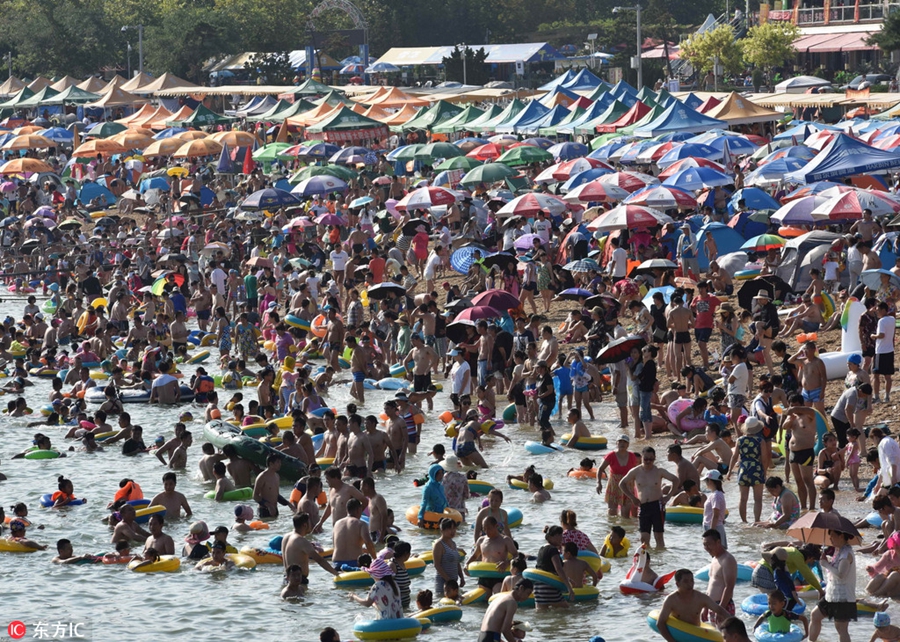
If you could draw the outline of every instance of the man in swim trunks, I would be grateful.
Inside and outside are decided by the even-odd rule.
[[[372,472],[382,471],[386,471],[385,451],[387,450],[390,444],[386,433],[378,429],[378,419],[373,415],[368,415],[365,419],[366,436],[368,439],[373,452]]]
[[[362,553],[364,548],[373,559],[377,556],[377,552],[369,532],[368,524],[361,520],[363,505],[358,499],[353,498],[346,503],[347,515],[333,523],[333,548],[332,563],[335,569],[340,569],[343,564],[355,566],[358,558]]]
[[[436,370],[440,360],[438,355],[434,348],[426,344],[420,333],[414,333],[411,338],[412,348],[402,361],[408,372],[412,370],[413,378],[413,391],[423,393],[428,391],[431,384],[431,372]],[[431,397],[426,397],[429,411],[433,411],[433,402]],[[414,362],[412,369],[408,366],[410,361]]]
[[[293,530],[284,536],[282,542],[282,553],[285,572],[291,565],[297,565],[301,567],[304,577],[303,584],[308,584],[309,566],[309,561],[311,557],[317,564],[328,572],[335,576],[339,574],[319,553],[315,548],[313,543],[305,538],[311,531],[310,516],[304,512],[300,512],[293,516]]]
[[[816,463],[815,446],[817,435],[817,418],[814,410],[803,405],[803,396],[795,394],[789,398],[790,407],[783,413],[783,429],[791,434],[789,445],[791,470],[797,483],[797,493],[801,510],[808,509],[816,509],[816,487],[814,481],[814,468]]]
[[[668,499],[668,494],[664,494],[662,488],[662,480],[668,480],[674,489],[678,481],[677,477],[671,473],[655,466],[656,453],[654,449],[648,446],[642,450],[642,465],[632,469],[619,481],[619,486],[623,494],[635,505],[639,505],[639,528],[642,544],[649,545],[651,530],[655,537],[657,548],[664,548],[664,516],[662,507]],[[633,492],[636,485],[637,491],[637,497]]]
[[[658,614],[657,625],[661,636],[668,642],[676,642],[676,638],[672,634],[669,628],[670,617],[681,622],[695,626],[701,626],[701,611],[712,611],[716,617],[724,621],[730,614],[711,597],[694,589],[694,575],[689,569],[680,569],[675,574],[676,591],[667,596]]]
[[[474,550],[470,562],[480,561],[494,563],[500,571],[507,570],[509,566],[509,560],[513,559],[519,554],[514,542],[510,537],[501,533],[498,520],[492,516],[487,516],[482,523],[485,534],[476,541]],[[486,589],[489,594],[496,592],[502,583],[503,578],[478,578],[478,585]]]
[[[367,364],[369,357],[368,350],[364,347],[357,344],[356,338],[351,336],[346,338],[346,344],[352,350],[351,363],[351,369],[353,380],[351,387],[351,395],[362,403],[365,403],[364,383]],[[335,367],[336,371],[340,368],[337,364]]]
[[[347,453],[344,462],[344,471],[347,476],[352,477],[363,478],[367,476],[374,461],[373,453],[369,439],[362,431],[362,417],[354,413],[348,419]]]
[[[667,371],[674,377],[679,377],[683,366],[691,364],[691,338],[690,331],[693,325],[693,316],[690,310],[683,305],[683,300],[679,295],[671,298],[671,308],[666,312],[667,326],[672,335],[673,339],[668,345],[665,361]]]
[[[279,490],[280,479],[279,474],[282,462],[281,454],[272,453],[267,458],[267,468],[256,479],[253,492],[253,498],[259,505],[258,515],[262,518],[274,518],[278,516],[278,505],[280,501]]]
[[[817,347],[815,342],[807,341],[802,345],[800,350],[788,361],[799,368],[799,380],[802,394],[805,405],[813,407],[825,417],[824,395],[828,379],[824,362],[817,355]]]
[[[709,582],[707,590],[707,594],[732,616],[736,613],[733,596],[737,578],[737,563],[733,555],[729,553],[723,544],[720,532],[715,529],[708,529],[702,536],[703,547],[712,559],[709,571]],[[713,614],[704,613],[702,618],[716,624],[723,619]]]
[[[386,525],[388,522],[388,510],[385,499],[376,491],[375,484],[375,480],[371,477],[365,477],[361,483],[361,488],[362,492],[368,500],[370,513],[369,524],[370,535],[374,544],[380,544],[389,533]]]
[[[490,603],[484,615],[477,642],[502,642],[505,638],[506,642],[519,642],[514,632],[513,619],[517,610],[519,601],[524,600],[530,596],[534,588],[533,583],[527,579],[520,579],[510,593],[504,594]]]
[[[330,516],[333,524],[348,515],[347,504],[353,498],[365,505],[367,501],[364,495],[353,486],[343,482],[340,469],[332,466],[325,471],[325,481],[329,488],[327,505],[314,530],[318,532]]]

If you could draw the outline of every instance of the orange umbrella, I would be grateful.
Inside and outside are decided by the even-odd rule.
[[[12,130],[16,135],[31,134],[41,130],[46,129],[39,126],[33,125],[25,125]]]
[[[98,154],[113,154],[126,152],[127,148],[120,143],[111,139],[101,139],[93,139],[84,143],[74,150],[73,156],[79,157],[95,156]]]
[[[143,149],[154,142],[153,138],[144,133],[140,133],[131,130],[127,130],[113,136],[108,139],[119,143],[129,149]]]
[[[189,130],[173,136],[183,141],[203,139],[207,138],[208,134],[204,132],[196,130]]]
[[[153,156],[170,155],[176,152],[185,142],[174,137],[170,137],[154,141],[143,149],[142,155],[146,157]]]
[[[21,158],[11,160],[0,166],[0,174],[40,173],[53,171],[53,167],[47,163],[34,158]]]
[[[45,137],[31,134],[23,134],[17,136],[6,143],[0,149],[7,150],[21,150],[41,148],[47,148],[56,146],[56,143]]]
[[[174,153],[174,157],[179,158],[184,158],[208,156],[220,153],[223,147],[221,144],[213,140],[205,139],[199,139],[186,142]]]
[[[251,147],[255,144],[260,144],[256,136],[248,132],[233,130],[215,133],[208,138],[223,144],[227,144],[231,147]]]

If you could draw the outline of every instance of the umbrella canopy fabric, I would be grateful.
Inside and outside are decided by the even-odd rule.
[[[453,343],[459,343],[465,340],[468,335],[468,328],[475,328],[477,322],[465,319],[460,319],[462,320],[454,321],[446,326],[446,335]]]
[[[292,194],[302,197],[309,197],[337,192],[342,192],[348,188],[347,183],[340,179],[329,175],[317,175],[303,180],[294,187],[291,191]]]
[[[563,197],[565,201],[574,203],[583,202],[594,202],[598,203],[617,202],[621,201],[629,196],[629,192],[625,189],[613,184],[606,184],[597,180],[577,186]]]
[[[664,302],[669,305],[671,297],[675,290],[675,287],[668,285],[660,287],[651,288],[647,293],[642,300],[642,302],[647,309],[650,310],[653,303],[653,297],[656,293],[660,293],[663,297]]]
[[[779,249],[785,245],[787,240],[777,235],[769,234],[762,234],[747,240],[739,249],[750,252],[764,252],[773,249]]]
[[[549,152],[537,147],[523,145],[506,150],[502,155],[497,158],[497,162],[505,164],[511,167],[536,163],[545,162],[553,159],[553,157]]]
[[[600,271],[601,267],[594,259],[581,259],[579,260],[573,261],[564,265],[562,269],[575,273],[587,273],[593,271]]]
[[[469,269],[475,262],[475,252],[480,252],[482,260],[483,259],[493,254],[483,247],[468,245],[459,248],[453,252],[450,258],[451,267],[455,271],[461,274],[467,274]]]
[[[273,210],[294,205],[299,205],[302,201],[293,193],[274,188],[267,188],[253,193],[241,204],[241,208],[247,210]]]
[[[622,361],[629,356],[633,348],[642,348],[646,342],[644,338],[638,335],[629,335],[614,340],[608,343],[596,356],[593,361],[594,365],[610,364]]]
[[[888,270],[882,269],[871,269],[863,271],[860,275],[860,281],[869,289],[876,291],[880,289],[883,277],[887,276],[892,286],[896,288],[900,289],[900,276],[893,273]]]
[[[770,220],[781,225],[815,225],[818,221],[812,217],[812,211],[829,199],[818,195],[812,194],[788,202],[780,207],[771,215]]]
[[[567,205],[563,200],[548,194],[543,194],[530,192],[521,196],[515,198],[506,204],[497,211],[497,216],[510,216],[515,215],[532,216],[541,211],[547,211],[554,215],[559,215],[567,209]]]
[[[399,296],[405,295],[406,290],[402,285],[390,282],[385,282],[368,287],[367,293],[369,298],[377,300],[385,299],[392,294]]]
[[[457,201],[457,195],[451,190],[441,187],[424,187],[412,191],[405,196],[395,206],[398,210],[429,209],[434,206],[449,205]]]
[[[489,306],[495,309],[504,310],[518,307],[520,303],[519,299],[508,291],[497,289],[490,289],[478,294],[472,298],[471,303],[474,306]]]
[[[695,168],[687,168],[680,170],[667,178],[663,181],[662,185],[676,187],[684,190],[695,191],[705,188],[710,188],[732,184],[734,179],[719,171],[710,168],[702,167]]]
[[[472,307],[466,308],[457,315],[454,321],[462,321],[466,320],[473,321],[477,321],[483,319],[494,319],[499,318],[504,314],[500,310],[490,306],[484,305],[475,305]]]
[[[833,546],[828,531],[835,531],[851,536],[847,543],[851,545],[858,545],[862,543],[862,539],[860,533],[850,520],[833,512],[827,513],[812,511],[801,516],[785,531],[788,536],[798,539],[808,544],[815,544],[821,546]]]
[[[697,204],[696,200],[691,194],[673,186],[660,185],[658,186],[650,186],[633,193],[626,199],[625,203],[664,209],[694,209]]]
[[[588,223],[587,229],[591,231],[610,231],[615,230],[647,228],[674,222],[672,218],[662,212],[640,205],[623,204],[616,207]]]
[[[516,171],[504,164],[500,163],[488,163],[476,167],[465,174],[460,183],[464,185],[477,185],[480,183],[491,184],[516,175]]]
[[[573,300],[586,299],[590,298],[593,294],[591,291],[580,288],[568,288],[559,293],[555,298],[561,300]]]

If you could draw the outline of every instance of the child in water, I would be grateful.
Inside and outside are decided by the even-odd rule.
[[[433,591],[425,589],[418,592],[416,596],[416,607],[419,612],[428,610],[433,608]],[[445,595],[446,593],[446,584],[445,586]]]
[[[808,637],[808,619],[804,616],[795,613],[788,609],[784,593],[777,589],[768,596],[768,603],[769,609],[759,617],[754,625],[754,630],[764,622],[768,622],[770,634],[783,634],[789,632],[792,622],[801,621],[805,629],[804,638]],[[872,639],[874,641],[878,637],[885,639],[877,629],[878,615],[888,616],[886,613],[880,612],[875,614],[876,632]],[[895,636],[892,640],[899,639]],[[888,617],[888,625],[890,621]],[[898,627],[890,627],[896,629]]]
[[[629,545],[626,540],[626,531],[620,526],[613,526],[604,543],[599,552],[599,556],[607,558],[613,558],[627,555]]]
[[[531,501],[534,503],[543,503],[551,499],[551,495],[543,486],[543,478],[540,474],[534,473],[530,478],[528,482],[528,490],[532,493],[532,497]]]
[[[281,593],[281,598],[285,600],[295,598],[299,598],[305,595],[306,589],[302,567],[296,564],[291,564],[286,571],[286,579],[287,583]]]
[[[567,542],[564,546],[564,554],[563,569],[573,588],[584,588],[584,579],[586,575],[591,576],[593,580],[593,585],[596,586],[598,582],[602,577],[602,570],[598,573],[594,571],[588,563],[578,558],[578,546],[573,542]]]
[[[588,458],[583,458],[580,462],[578,468],[571,468],[567,473],[568,476],[573,472],[579,471],[582,472],[595,473],[595,467],[596,461],[592,459]]]
[[[518,581],[522,578],[522,574],[527,568],[527,561],[525,555],[520,552],[517,557],[510,563],[510,574],[502,581],[500,592],[511,592]]]
[[[874,615],[873,622],[875,630],[869,642],[876,642],[876,640],[881,640],[884,642],[896,642],[900,641],[900,627],[891,624],[890,616],[885,612],[878,612]],[[804,620],[807,618],[801,618]]]

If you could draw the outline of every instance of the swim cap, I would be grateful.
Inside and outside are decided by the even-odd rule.
[[[891,622],[890,616],[886,612],[880,611],[881,612],[876,612],[873,618],[873,623],[876,628],[879,628],[889,626]]]
[[[11,531],[24,531],[26,528],[26,524],[24,520],[18,519],[14,519],[9,522],[9,527]]]
[[[194,418],[191,412],[187,411],[181,414],[179,418],[181,422],[186,422],[193,421]]]
[[[239,505],[235,507],[234,512],[236,518],[241,518],[246,521],[253,520],[254,512],[251,506],[247,505]]]
[[[59,285],[56,283],[51,283],[49,286],[50,291],[51,291],[55,292],[59,290]]]

